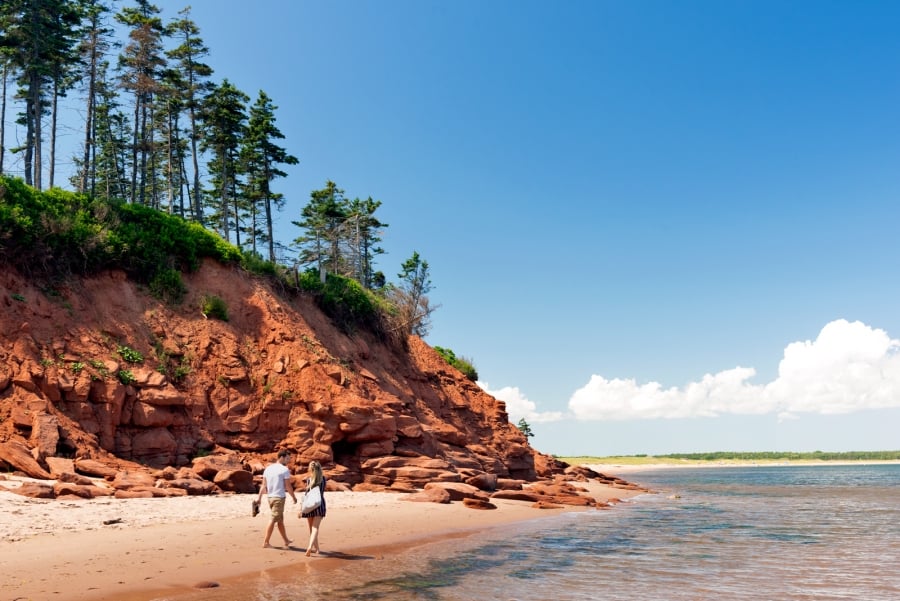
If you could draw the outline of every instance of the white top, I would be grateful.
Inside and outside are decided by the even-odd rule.
[[[290,470],[284,465],[279,462],[275,462],[267,467],[262,474],[266,484],[267,496],[285,498],[286,494],[285,482],[290,478]]]

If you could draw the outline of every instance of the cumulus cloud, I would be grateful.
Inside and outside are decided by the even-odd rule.
[[[561,420],[564,415],[560,412],[538,412],[535,403],[527,399],[518,387],[504,387],[497,390],[492,390],[487,382],[478,381],[477,383],[484,391],[498,399],[505,402],[510,422],[515,423],[523,418],[530,423],[550,422]]]
[[[726,414],[776,414],[782,420],[795,418],[802,413],[838,414],[870,409],[900,407],[900,341],[891,338],[883,331],[857,321],[836,320],[827,324],[814,341],[793,342],[785,348],[776,379],[768,384],[754,384],[749,381],[756,375],[755,369],[740,367],[704,376],[701,380],[680,388],[665,388],[655,382],[641,384],[632,379],[608,379],[594,374],[588,383],[574,393],[569,402],[569,410],[579,420],[614,420],[714,416]]]

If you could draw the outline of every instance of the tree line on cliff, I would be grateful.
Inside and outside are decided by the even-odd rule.
[[[387,342],[405,346],[408,335],[420,331],[424,323],[409,299],[423,297],[428,288],[427,267],[409,261],[410,277],[397,285],[387,284],[378,289],[367,289],[352,278],[330,273],[323,279],[315,268],[302,271],[262,260],[258,255],[244,251],[196,223],[142,205],[113,200],[109,201],[55,188],[45,192],[38,191],[21,180],[0,175],[0,262],[39,282],[46,294],[51,295],[72,275],[90,275],[106,269],[120,269],[162,301],[180,304],[185,293],[181,272],[196,270],[204,258],[239,266],[248,272],[268,279],[285,294],[309,294],[338,326],[347,332],[362,328],[374,333]]]
[[[11,174],[4,162],[8,150],[20,160],[22,180],[35,191],[27,192],[7,177],[2,185],[14,191],[4,201],[27,204],[28,223],[7,208],[5,251],[33,261],[12,260],[27,272],[89,271],[118,265],[161,297],[177,301],[180,288],[179,270],[192,269],[203,255],[240,263],[247,269],[277,278],[284,287],[315,292],[324,310],[346,328],[364,324],[394,338],[427,334],[433,307],[427,296],[432,286],[428,262],[415,251],[401,266],[394,285],[375,266],[385,225],[375,214],[382,201],[347,197],[334,181],[313,192],[295,224],[302,232],[287,248],[273,238],[273,216],[286,202],[272,184],[287,175],[281,168],[299,161],[279,143],[285,137],[276,125],[276,104],[262,89],[251,106],[249,96],[225,79],[217,83],[205,58],[210,55],[188,6],[167,22],[158,7],[147,0],[137,0],[115,13],[107,0],[5,0],[0,7],[0,176]],[[65,118],[60,100],[75,89],[83,93],[83,136],[70,180],[74,194],[57,189],[57,133]],[[8,114],[17,108],[16,125],[25,129],[21,146],[6,149]],[[297,251],[290,265],[276,263],[276,248]],[[115,38],[120,31],[128,36],[123,42]],[[42,195],[45,175],[50,188]],[[11,240],[13,230],[24,237]]]

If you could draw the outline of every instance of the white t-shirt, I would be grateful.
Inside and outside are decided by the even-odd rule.
[[[290,470],[284,465],[279,462],[275,462],[267,467],[263,473],[263,478],[265,479],[267,491],[267,496],[285,498],[286,494],[285,482],[290,478]]]

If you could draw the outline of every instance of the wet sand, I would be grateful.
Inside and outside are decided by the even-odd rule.
[[[305,557],[308,528],[289,499],[286,512],[286,528],[293,545],[263,549],[262,544],[269,515],[266,506],[257,517],[251,517],[250,506],[256,495],[224,495],[147,499],[38,500],[0,490],[0,601],[86,601],[115,600],[144,601],[164,595],[168,598],[214,586],[217,591],[271,574],[274,578],[290,567],[306,570],[328,570],[358,559],[374,559],[407,550],[412,545],[459,536],[490,527],[537,519],[567,511],[597,511],[592,508],[534,509],[528,501],[494,500],[495,510],[468,509],[460,501],[447,504],[409,502],[400,493],[327,492],[328,512],[320,531],[321,554]],[[627,499],[641,493],[593,483],[581,483],[597,500]],[[15,488],[16,481],[0,481],[0,486]],[[282,544],[276,529],[271,543]]]

